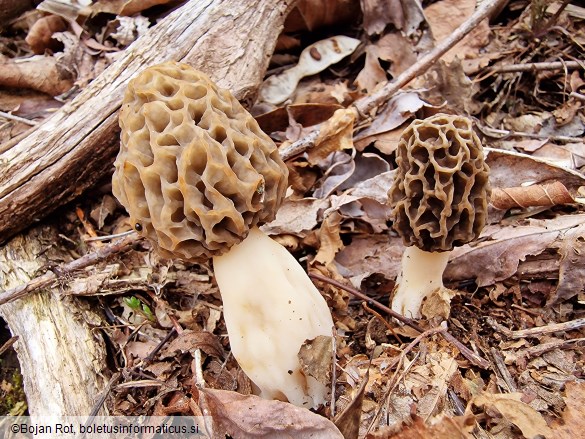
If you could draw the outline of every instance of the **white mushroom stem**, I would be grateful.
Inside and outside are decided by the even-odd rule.
[[[324,299],[299,264],[287,250],[255,227],[245,240],[231,249],[228,253],[213,258],[215,276],[222,296],[224,316],[233,354],[243,370],[259,388],[263,398],[287,400],[297,406],[316,407],[326,401],[327,386],[302,373],[297,355],[304,341],[322,335],[331,336],[333,326],[331,313]]]
[[[442,277],[448,261],[450,252],[429,252],[422,250],[415,246],[411,246],[406,248],[403,254],[401,272],[397,279],[398,286],[392,301],[392,309],[396,312],[410,318],[421,318],[420,312],[422,301],[433,292],[444,287]]]

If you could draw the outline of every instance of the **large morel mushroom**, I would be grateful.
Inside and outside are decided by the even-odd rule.
[[[417,318],[421,315],[420,310],[422,301],[432,293],[444,291],[442,276],[448,262],[450,252],[454,247],[468,243],[479,236],[487,220],[487,209],[490,192],[488,178],[490,169],[485,162],[482,146],[468,118],[444,114],[438,114],[424,120],[415,120],[402,134],[396,154],[397,169],[393,184],[388,193],[392,211],[393,227],[402,238],[407,247],[402,257],[402,268],[392,302],[392,309],[406,317]],[[446,299],[450,294],[441,294]]]
[[[131,222],[162,256],[196,262],[212,258],[216,280],[222,297],[224,315],[232,352],[243,370],[259,388],[263,397],[287,400],[299,406],[314,407],[325,402],[327,387],[302,371],[297,355],[304,341],[321,335],[330,336],[333,328],[331,313],[325,301],[296,260],[281,246],[259,230],[258,226],[273,219],[286,193],[288,171],[271,139],[263,133],[254,119],[227,90],[220,89],[204,74],[185,64],[169,62],[146,69],[129,83],[120,114],[121,148],[115,163],[112,192],[129,213]]]

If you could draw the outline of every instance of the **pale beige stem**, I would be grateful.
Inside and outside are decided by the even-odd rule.
[[[301,266],[287,250],[255,227],[245,240],[231,249],[227,254],[213,258],[215,276],[222,296],[223,310],[232,352],[243,370],[260,389],[262,397],[272,399],[286,399],[293,404],[310,408],[325,403],[327,392],[326,386],[303,374],[297,355],[304,341],[322,335],[328,336],[332,334],[333,322],[328,306]]]
[[[422,301],[434,291],[443,287],[442,276],[448,262],[450,252],[430,252],[424,251],[414,246],[410,246],[405,249],[402,259],[402,269],[401,273],[397,279],[398,286],[392,301],[392,309],[396,312],[410,318],[420,318],[421,314],[420,312]]]

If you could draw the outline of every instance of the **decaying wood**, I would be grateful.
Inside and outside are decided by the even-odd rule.
[[[0,315],[7,323],[12,334],[19,337],[15,347],[19,358],[30,416],[79,416],[88,415],[95,403],[95,398],[108,380],[102,374],[106,369],[105,347],[99,331],[92,331],[92,326],[99,326],[101,319],[97,314],[83,307],[81,302],[74,298],[60,299],[58,285],[13,302],[0,306]],[[29,281],[36,272],[52,261],[67,258],[54,244],[58,239],[57,233],[51,227],[37,227],[26,235],[18,236],[0,250],[0,288],[7,289]]]
[[[234,0],[192,0],[164,19],[125,51],[124,55],[70,102],[19,142],[0,147],[0,243],[4,241],[33,222],[79,194],[109,172],[118,149],[117,111],[127,82],[145,67],[169,60],[183,61],[208,73],[220,86],[231,89],[238,98],[245,99],[256,90],[262,79],[277,38],[292,1],[260,0],[241,2]],[[103,343],[85,320],[100,321],[99,316],[83,309],[83,302],[73,298],[59,299],[59,287],[45,287],[57,277],[50,273],[43,275],[44,289],[34,294],[19,289],[30,282],[48,261],[60,261],[64,258],[54,253],[57,234],[51,227],[36,227],[23,234],[17,236],[0,249],[0,288],[4,290],[17,289],[21,298],[0,305],[0,313],[14,335],[19,337],[16,347],[24,378],[24,384],[30,414],[34,416],[88,415],[107,380],[101,374],[106,365]]]
[[[7,303],[20,299],[49,286],[61,277],[66,277],[75,273],[76,271],[98,263],[115,254],[119,254],[129,249],[134,242],[138,239],[135,233],[131,235],[100,248],[96,251],[83,256],[66,264],[61,265],[58,270],[59,276],[53,270],[47,270],[44,274],[33,278],[24,283],[6,290],[0,293],[0,306]]]
[[[191,0],[165,18],[126,50],[121,58],[109,67],[73,100],[39,126],[23,140],[7,149],[0,146],[0,242],[4,242],[11,236],[80,194],[110,171],[119,146],[118,137],[117,114],[124,90],[129,80],[145,67],[169,60],[183,61],[205,72],[222,87],[230,89],[240,100],[249,98],[260,84],[287,14],[294,1],[270,0],[253,0],[245,2],[234,0]]]

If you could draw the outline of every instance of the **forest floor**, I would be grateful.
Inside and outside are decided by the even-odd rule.
[[[283,90],[265,87],[250,111],[282,150],[310,133],[318,125],[338,117],[331,138],[306,153],[288,158],[290,193],[274,221],[262,228],[290,250],[312,276],[332,310],[337,331],[334,403],[301,420],[289,405],[274,401],[261,402],[256,422],[269,421],[277,410],[285,434],[287,420],[295,419],[295,434],[304,438],[321,415],[332,420],[343,437],[500,438],[577,438],[585,427],[581,412],[585,402],[585,209],[585,9],[570,1],[511,0],[380,107],[359,120],[339,117],[336,111],[376,92],[387,81],[397,78],[438,42],[447,37],[474,12],[475,0],[448,0],[413,2],[373,0],[306,0],[291,14],[277,45],[267,76],[284,75],[272,81],[285,84],[289,67],[310,72],[316,60],[324,68]],[[116,378],[104,403],[112,415],[197,414],[201,408],[193,401],[192,388],[201,376],[207,388],[252,393],[252,384],[230,354],[220,297],[210,265],[160,259],[146,241],[137,240],[132,248],[81,274],[69,288],[102,312],[111,374]],[[394,288],[404,246],[389,220],[388,191],[396,170],[395,154],[401,133],[416,118],[424,118],[440,112],[470,116],[486,150],[492,193],[487,224],[478,240],[454,249],[444,276],[445,285],[455,291],[444,328],[433,309],[419,323],[422,333],[389,317],[385,310]],[[7,142],[39,123],[81,90],[154,23],[182,2],[149,1],[150,9],[124,11],[132,2],[96,0],[60,14],[49,1],[6,22],[0,36],[0,143]],[[111,193],[110,175],[100,185],[43,220],[58,230],[62,247],[74,259],[109,244],[104,238],[132,229],[126,213]],[[0,330],[0,414],[22,414],[27,409],[16,357],[10,345],[1,346],[11,335]],[[241,437],[255,437],[236,410],[245,402],[221,400],[228,409],[217,413],[242,425]],[[345,58],[328,60],[324,47],[339,35],[350,37]],[[74,74],[60,81],[52,72],[62,67]],[[299,58],[304,49],[312,56]]]

